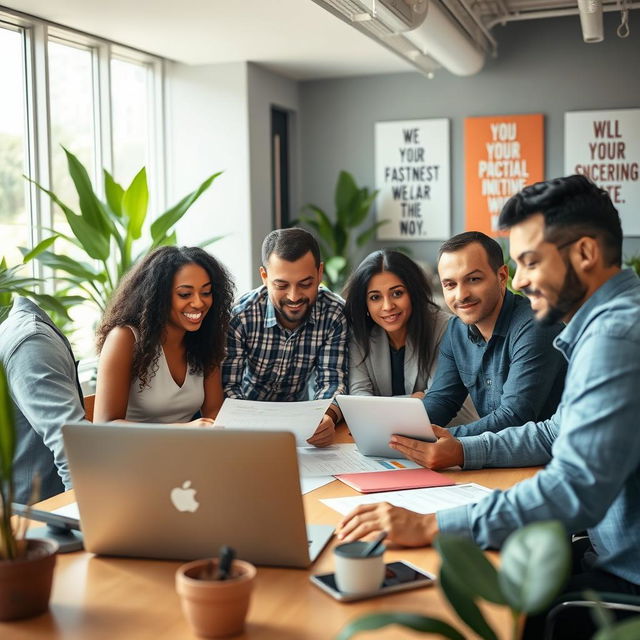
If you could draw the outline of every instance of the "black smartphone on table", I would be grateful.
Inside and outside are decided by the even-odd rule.
[[[376,591],[360,594],[347,594],[340,592],[336,584],[334,573],[314,575],[310,576],[311,582],[337,600],[347,602],[365,599],[405,590],[433,585],[435,581],[435,576],[405,561],[399,561],[386,564],[385,578],[382,584]]]

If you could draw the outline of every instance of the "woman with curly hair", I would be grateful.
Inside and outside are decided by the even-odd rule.
[[[95,422],[122,420],[141,422],[180,423],[202,426],[211,425],[223,401],[220,372],[233,294],[233,284],[227,271],[218,261],[202,249],[194,247],[161,247],[149,254],[124,277],[114,294],[97,331],[97,347],[100,354],[94,412]],[[199,410],[203,418],[192,419]]]
[[[432,300],[432,292],[424,271],[406,255],[394,250],[378,250],[368,255],[351,275],[343,293],[346,301],[345,310],[351,329],[349,377],[349,394],[356,395],[397,396],[408,395],[423,397],[433,378],[438,360],[440,342],[445,332],[450,315],[442,311]],[[478,418],[471,400],[468,396],[462,408],[451,424],[464,424]]]

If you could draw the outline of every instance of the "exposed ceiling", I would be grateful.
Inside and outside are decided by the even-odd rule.
[[[513,20],[572,15],[578,20],[578,4],[601,11],[640,7],[640,0],[182,0],[16,0],[0,0],[7,7],[186,64],[209,64],[244,61],[257,62],[293,79],[300,80],[420,70],[427,73],[441,66],[460,75],[475,73],[482,68],[487,57],[497,54],[498,47],[493,28]],[[407,12],[419,14],[416,29],[408,32]],[[388,6],[396,7],[396,16],[389,16]],[[404,22],[396,20],[398,11],[404,14]]]
[[[286,76],[299,80],[408,71],[414,70],[411,64],[336,18],[311,0],[168,0],[0,0],[0,4],[19,11],[174,60],[190,64],[198,64],[252,61],[262,64]]]

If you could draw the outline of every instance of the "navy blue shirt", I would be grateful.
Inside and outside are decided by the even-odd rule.
[[[563,391],[566,362],[562,356],[553,346],[553,340],[563,327],[560,323],[547,328],[535,322],[528,299],[507,291],[491,338],[487,343],[474,325],[465,325],[457,316],[451,319],[440,345],[440,352],[435,378],[424,399],[424,403],[432,423],[445,426],[456,414],[469,394],[481,418],[466,425],[451,428],[450,432],[457,437],[477,434],[487,431],[497,432],[507,427],[550,417],[557,407]]]

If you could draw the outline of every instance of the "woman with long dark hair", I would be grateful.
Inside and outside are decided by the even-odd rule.
[[[431,288],[424,272],[413,260],[398,251],[378,250],[368,255],[353,272],[345,288],[344,295],[346,300],[345,311],[351,326],[349,381],[349,393],[353,395],[370,395],[393,396],[408,395],[423,396],[435,373],[440,343],[450,317],[433,302]],[[465,405],[452,424],[462,424],[478,418],[469,397]]]
[[[114,294],[97,331],[97,345],[100,355],[94,413],[94,421],[126,420],[140,422],[211,424],[223,401],[220,372],[233,296],[233,284],[225,268],[207,252],[197,247],[161,247],[149,254],[124,277]],[[191,420],[199,410],[203,418]]]

